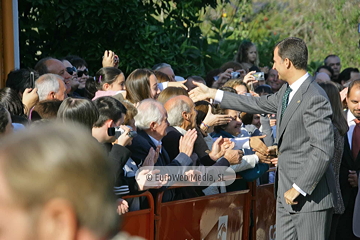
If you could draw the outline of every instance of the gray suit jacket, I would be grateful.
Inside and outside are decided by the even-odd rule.
[[[335,182],[333,172],[330,167],[329,161],[333,155],[334,144],[333,129],[331,120],[332,110],[326,94],[320,86],[316,83],[312,77],[309,77],[300,87],[289,103],[283,115],[282,121],[280,122],[282,98],[288,84],[284,84],[280,90],[275,94],[259,97],[255,97],[243,96],[227,92],[225,92],[221,103],[222,108],[234,109],[251,113],[275,113],[277,116],[277,137],[279,152],[277,178],[275,184],[276,194],[278,195],[286,210],[290,212],[309,212],[332,208],[333,202],[331,191],[335,190]],[[301,195],[295,200],[299,203],[293,206],[286,204],[284,197],[284,193],[292,187],[294,183],[307,194],[305,197]]]

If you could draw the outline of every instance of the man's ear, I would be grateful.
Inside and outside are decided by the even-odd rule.
[[[52,91],[50,92],[49,92],[47,97],[49,98],[47,99],[54,100],[55,99],[55,95],[56,93]]]
[[[107,119],[109,120],[106,120],[105,124],[107,128],[114,127],[115,127],[114,122],[112,119]]]
[[[48,201],[41,210],[38,223],[40,236],[39,239],[52,239],[56,240],[69,239],[75,239],[76,233],[78,228],[77,223],[78,225],[77,217],[74,209],[71,203],[67,200],[59,198],[55,198]]]
[[[157,125],[157,123],[155,122],[151,122],[150,125],[150,130],[155,130]]]
[[[188,113],[185,111],[183,111],[182,114],[182,118],[188,120],[190,119],[190,113]]]
[[[292,63],[288,58],[285,58],[284,61],[286,68],[291,68],[289,67],[293,64]]]

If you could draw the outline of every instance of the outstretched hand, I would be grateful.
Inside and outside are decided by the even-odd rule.
[[[196,102],[210,98],[210,99],[214,99],[216,94],[216,89],[209,88],[205,85],[203,83],[199,83],[195,81],[193,81],[193,84],[197,86],[197,87],[189,92],[189,97],[193,100],[194,104]]]
[[[212,108],[210,104],[208,107],[208,111],[206,116],[204,120],[202,121],[206,124],[211,127],[212,126],[224,125],[230,122],[232,119],[230,115],[226,115],[218,114],[216,115],[212,113]]]
[[[250,147],[254,149],[253,150],[260,153],[264,155],[268,155],[268,148],[263,142],[261,139],[265,137],[265,135],[261,136],[258,136],[250,137],[249,140]]]
[[[188,81],[186,80],[182,81],[174,82],[168,82],[168,85],[166,86],[171,87],[178,87],[186,89],[184,90],[188,90],[188,89],[184,84]]]

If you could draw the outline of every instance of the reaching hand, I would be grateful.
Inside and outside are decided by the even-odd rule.
[[[254,151],[256,151],[264,155],[266,155],[268,154],[267,149],[268,151],[268,147],[260,140],[266,136],[264,135],[262,136],[258,136],[250,137],[249,140],[250,147],[254,149]]]
[[[119,62],[119,58],[118,57],[114,52],[110,50],[106,50],[104,53],[102,62],[102,66],[105,67],[118,67]]]
[[[273,165],[276,166],[277,166],[278,162],[278,158],[277,157],[270,160]]]
[[[33,106],[38,102],[39,98],[37,92],[37,88],[31,89],[33,88],[26,88],[23,93],[22,100],[22,101],[25,106],[26,113],[28,113]]]
[[[239,164],[241,161],[243,156],[243,152],[240,150],[231,150],[233,149],[229,150],[230,149],[226,150],[224,157],[225,158],[229,161],[230,165],[232,165]]]
[[[267,151],[268,155],[274,156],[278,156],[278,146],[276,145],[272,146],[269,146]]]
[[[230,78],[231,80],[231,73],[233,72],[233,68],[229,68],[225,70],[226,71],[218,75],[218,80],[213,82],[212,86],[211,87],[215,88],[219,88],[223,86]]]
[[[213,143],[211,152],[209,153],[209,157],[213,160],[215,161],[225,155],[226,150],[232,150],[235,145],[230,139],[226,138],[222,138],[222,136],[218,137],[214,143]]]
[[[207,86],[202,83],[199,83],[195,81],[193,81],[193,84],[197,86],[197,87],[189,92],[189,97],[192,99],[194,103],[198,101],[204,100],[210,98],[210,99],[214,99],[216,94],[217,89],[212,89],[207,87]]]
[[[227,115],[223,115],[219,114],[220,115],[214,115],[212,112],[212,108],[210,104],[208,107],[208,111],[206,116],[203,122],[210,127],[213,126],[224,125],[228,123],[232,120],[231,116]]]
[[[129,206],[127,201],[123,199],[118,199],[118,206],[117,211],[119,215],[126,214],[124,213],[128,212],[128,210]]]
[[[245,76],[243,80],[244,83],[248,85],[248,84],[252,84],[256,82],[257,82],[257,81],[253,75],[255,72],[256,74],[256,71],[252,71],[247,74]]]
[[[188,130],[184,136],[181,136],[180,140],[179,141],[179,152],[183,152],[184,153],[190,157],[192,155],[195,141],[197,138],[197,133],[196,129],[191,129],[193,130]]]
[[[274,156],[266,155],[259,153],[261,152],[259,152],[254,153],[258,156],[259,160],[261,163],[272,164],[272,159],[277,158]]]
[[[176,87],[185,88],[183,89],[188,90],[188,88],[183,84],[186,83],[187,80],[183,80],[185,81],[173,82],[168,82],[168,87]]]

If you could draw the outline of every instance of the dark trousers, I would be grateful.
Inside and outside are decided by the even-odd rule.
[[[346,207],[345,208],[345,212],[339,216],[339,220],[336,231],[336,239],[339,240],[359,240],[360,238],[356,237],[353,233],[353,227],[352,229],[353,223],[352,224],[353,218],[354,208],[355,202],[355,198],[351,198],[353,199],[350,199]]]

